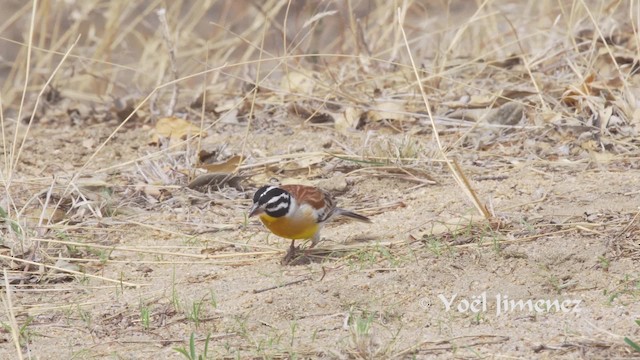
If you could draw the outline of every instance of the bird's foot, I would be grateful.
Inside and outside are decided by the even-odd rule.
[[[306,249],[300,253],[300,247],[296,247],[292,244],[282,260],[281,261],[281,265],[302,265],[310,263],[310,260],[306,253]]]
[[[285,255],[283,259],[282,257],[281,264],[284,265],[290,265],[294,259],[295,259],[298,248],[294,246],[291,246]]]

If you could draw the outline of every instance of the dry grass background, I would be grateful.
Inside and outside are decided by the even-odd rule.
[[[0,108],[2,133],[1,262],[3,266],[2,358],[261,358],[638,357],[631,343],[640,339],[640,315],[639,124],[639,1],[281,1],[139,1],[1,1]],[[244,217],[254,186],[273,180],[317,184],[338,195],[342,207],[359,209],[376,221],[372,227],[337,222],[327,229],[327,245],[315,251],[312,264],[288,267],[277,264],[287,246]],[[546,313],[500,319],[487,314],[451,314],[442,310],[436,294],[476,294],[484,290],[530,298],[583,298],[589,311],[582,319]]]

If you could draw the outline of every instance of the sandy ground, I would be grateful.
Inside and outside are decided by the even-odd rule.
[[[102,1],[39,3],[27,96],[20,112],[29,25],[30,4],[6,0],[0,18],[2,101],[2,226],[0,251],[2,298],[0,358],[63,359],[241,359],[584,358],[640,358],[624,338],[640,342],[640,142],[639,86],[636,2],[568,1],[469,1],[412,2],[400,29],[396,2],[377,1],[327,2],[252,2],[178,2],[167,10],[170,37],[163,37],[154,1],[126,3]],[[333,193],[339,205],[371,217],[372,225],[337,219],[322,229],[323,242],[309,254],[310,262],[290,267],[279,263],[289,245],[246,216],[254,190],[271,180],[318,185]],[[441,158],[428,108],[448,158],[455,161],[492,221],[485,221]],[[240,170],[217,186],[191,188],[186,185],[207,171],[195,166],[200,159],[213,173]],[[160,123],[173,95],[170,47],[177,47],[177,118]],[[30,117],[37,95],[78,34],[83,34],[40,99],[38,110]]]
[[[633,357],[621,337],[639,338],[640,332],[634,321],[640,315],[638,267],[638,205],[639,171],[624,163],[593,164],[587,161],[541,162],[518,159],[508,166],[499,166],[490,153],[477,152],[477,163],[463,166],[480,198],[502,219],[502,228],[494,231],[480,223],[466,224],[464,216],[476,213],[444,167],[428,167],[437,184],[418,186],[412,180],[322,172],[310,182],[345,178],[348,185],[337,197],[342,206],[363,211],[373,219],[373,225],[340,221],[331,222],[324,230],[320,249],[341,249],[302,266],[284,266],[278,263],[289,243],[270,235],[253,218],[243,226],[253,187],[242,191],[228,188],[206,195],[183,188],[169,188],[174,200],[154,203],[136,198],[123,181],[137,171],[132,165],[107,175],[104,188],[110,190],[109,202],[120,207],[112,216],[66,228],[66,235],[53,238],[113,247],[113,251],[75,247],[75,251],[49,242],[48,253],[104,261],[79,264],[85,272],[141,285],[136,288],[41,270],[13,289],[12,298],[19,324],[29,319],[27,348],[35,358],[181,358],[174,348],[186,347],[193,332],[198,353],[203,352],[206,335],[210,335],[209,356],[234,358],[351,357],[371,358],[494,357]],[[82,143],[87,129],[68,127],[58,139],[47,129],[36,129],[27,149],[36,166],[29,168],[36,177],[41,169],[81,165],[90,153],[65,151],[65,143]],[[113,154],[138,145],[149,132],[133,130],[113,141],[94,161],[104,167],[126,161]],[[273,153],[289,148],[300,139],[331,139],[332,129],[313,129],[290,122],[294,135],[274,146]],[[1,358],[16,357],[9,333],[5,332]],[[359,147],[363,136],[341,137],[339,143]],[[305,152],[321,150],[324,142],[305,141]],[[188,258],[188,254],[228,255],[217,259]],[[253,138],[256,143],[267,142],[277,131]],[[57,149],[55,159],[45,154],[51,147]],[[415,136],[413,141],[428,142],[428,136]],[[452,231],[436,230],[445,223]],[[215,144],[214,135],[204,144]],[[251,255],[267,249],[267,255]],[[119,251],[120,246],[138,251]],[[92,128],[94,135],[104,129]]]

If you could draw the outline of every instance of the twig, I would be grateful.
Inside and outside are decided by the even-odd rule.
[[[171,67],[171,71],[173,76],[173,80],[178,80],[178,73],[175,52],[176,54],[174,42],[171,39],[170,35],[169,28],[166,17],[166,8],[162,8],[157,11],[158,17],[162,26],[162,32],[165,43],[169,52],[169,56]],[[172,90],[172,95],[166,110],[166,116],[170,116],[173,115],[177,101],[179,93],[178,83],[174,81]]]
[[[140,284],[137,284],[119,280],[112,279],[100,276],[68,269],[27,260],[4,255],[0,255],[0,259],[4,259],[8,261],[14,261],[37,266],[42,266],[51,269],[66,273],[93,278],[125,286],[138,288],[144,285]]]
[[[8,278],[6,266],[3,271],[5,286],[6,295],[6,299],[4,302],[6,311],[9,318],[10,323],[11,327],[11,333],[18,357],[18,359],[22,360],[23,358],[22,352],[19,340],[19,328],[17,324],[13,310],[13,306],[11,298],[11,289]]]
[[[254,295],[255,294],[264,292],[280,288],[301,283],[312,279],[308,277],[306,278],[305,278],[293,281],[283,284],[270,287],[261,289],[253,290]]]
[[[7,182],[7,189],[10,186],[15,170],[18,166],[21,154],[24,148],[27,138],[35,117],[43,95],[66,60],[70,53],[77,44],[80,38],[80,34],[65,53],[64,55],[45,83],[42,87],[36,98],[35,104],[26,128],[23,132],[23,136],[17,151],[15,147],[17,143],[18,130],[16,127],[13,146],[14,147],[11,153],[12,157],[12,162],[10,165],[10,172],[8,176],[9,180]],[[27,64],[27,77],[28,75],[29,64]],[[20,104],[20,111],[22,110],[23,104]],[[25,92],[26,90],[26,84],[28,78],[25,82]],[[29,45],[32,44],[30,40]],[[16,126],[20,123],[19,121]]]
[[[117,251],[141,253],[170,256],[177,256],[201,259],[214,259],[236,257],[243,257],[259,255],[267,255],[278,254],[284,250],[277,250],[254,252],[241,253],[223,254],[212,255],[204,254],[195,254],[175,252],[163,251],[135,248],[111,246],[102,245],[87,243],[83,243],[60,240],[48,239],[36,239],[39,241],[82,247],[102,249]],[[240,245],[244,246],[244,244],[235,244]]]
[[[157,344],[159,340],[155,339],[150,340],[134,339],[125,340],[119,339],[108,341],[102,341],[91,346],[91,348],[96,348],[94,347],[116,344]],[[208,336],[209,340],[213,340],[226,338],[236,336],[238,333],[232,332],[231,333],[227,333],[212,335]],[[172,339],[162,339],[162,343],[184,343],[185,340],[182,338],[176,338]],[[207,338],[207,336],[201,336],[194,339],[196,341],[205,341]]]
[[[403,25],[404,18],[400,17],[402,14],[401,9],[398,9],[399,16],[400,28],[407,51],[421,95],[426,108],[427,113],[429,117],[433,132],[434,137],[438,146],[439,151],[449,168],[454,178],[458,184],[467,194],[469,198],[480,214],[488,221],[491,217],[487,210],[481,205],[475,193],[471,187],[467,178],[463,173],[460,167],[456,163],[449,160],[442,145],[431,109],[430,104],[425,92],[422,79],[415,63]]]
[[[445,340],[437,341],[426,340],[399,352],[393,355],[394,358],[422,351],[444,351],[454,349],[461,347],[469,347],[483,345],[502,343],[511,339],[507,336],[495,335],[469,335],[467,336],[460,336]],[[423,345],[432,344],[436,346],[425,349],[420,349]],[[473,340],[469,343],[464,343],[465,339]],[[458,341],[464,342],[460,344]]]
[[[27,94],[31,65],[31,58],[36,14],[37,0],[34,0],[31,15],[29,33],[29,38],[27,44],[27,50],[25,72],[25,79],[20,104],[18,111],[17,120],[21,119]],[[20,154],[21,148],[15,149],[18,142],[20,120],[16,124],[16,128],[14,133],[14,137],[11,154],[11,161],[8,165],[8,170],[9,184],[11,181],[14,168],[18,165],[19,157],[15,155],[16,151]],[[28,124],[27,130],[24,134],[24,138],[26,139],[29,127],[33,118],[33,115]],[[36,112],[37,106],[34,106],[33,114],[37,113]],[[36,103],[39,98],[36,99]],[[22,146],[24,145],[24,140]]]

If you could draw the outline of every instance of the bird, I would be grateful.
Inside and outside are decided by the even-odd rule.
[[[369,218],[352,211],[337,207],[335,201],[330,193],[317,187],[297,184],[289,184],[287,185],[264,185],[257,190],[253,197],[253,204],[249,211],[248,217],[258,216],[264,226],[274,234],[280,237],[292,240],[289,250],[282,262],[287,263],[293,259],[296,250],[295,241],[311,239],[310,249],[320,242],[320,231],[326,221],[338,216],[344,216],[361,222],[372,223]]]

